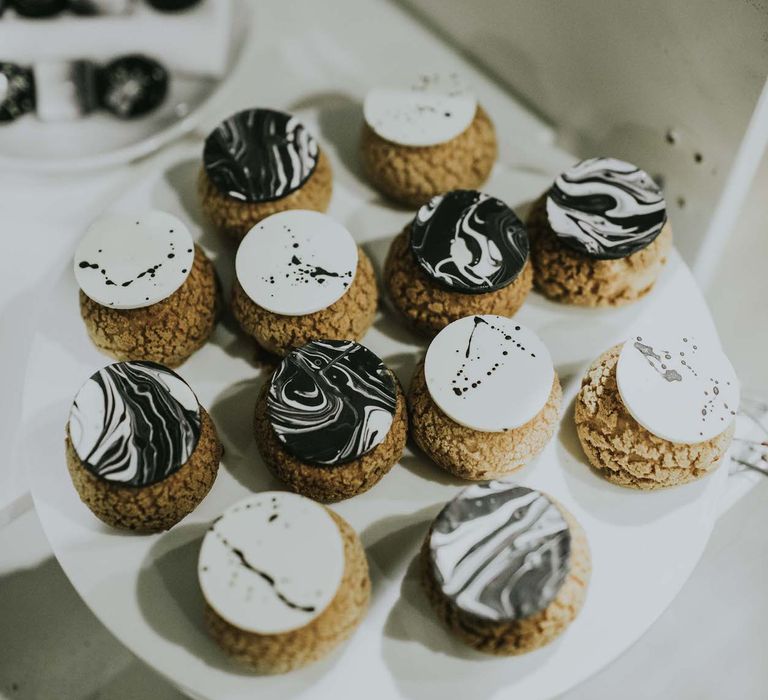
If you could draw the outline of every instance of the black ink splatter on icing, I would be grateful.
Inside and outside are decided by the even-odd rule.
[[[429,541],[431,563],[435,577],[444,595],[461,610],[480,619],[507,622],[526,618],[543,610],[556,598],[570,570],[571,536],[567,523],[557,507],[544,495],[532,489],[501,481],[492,481],[466,488],[442,510],[434,522]]]
[[[343,288],[348,288],[353,275],[353,270],[340,271],[332,271],[305,261],[302,255],[301,244],[291,230],[286,227],[285,245],[292,254],[287,267],[287,271],[282,273],[287,280],[294,286],[310,284],[312,282],[319,284],[324,284],[326,280],[334,278],[342,280]],[[278,272],[262,278],[267,284],[276,284],[275,274],[282,274]]]
[[[392,374],[375,354],[360,344],[351,341],[324,340],[312,342],[291,352],[281,363],[272,378],[267,399],[269,420],[279,440],[290,453],[306,463],[334,466],[356,459],[370,451],[384,440],[390,428],[396,408],[396,384]]]
[[[654,352],[653,347],[643,344],[639,339],[634,344],[635,348],[646,357],[650,365],[668,382],[678,381],[682,381],[682,377],[677,370],[667,368],[663,361],[661,356]],[[665,353],[665,359],[671,359],[670,353]]]
[[[524,345],[509,332],[502,329],[480,316],[474,316],[473,325],[464,353],[465,360],[460,366],[452,382],[452,388],[455,395],[462,397],[482,385],[483,381],[490,381],[494,373],[501,367],[511,351],[527,353],[533,358],[537,357],[535,353],[527,351]],[[484,332],[493,333],[498,339],[499,354],[491,357],[486,353],[473,355],[472,345],[476,332]],[[516,325],[513,331],[520,331],[520,326]]]
[[[154,484],[170,476],[185,464],[197,445],[200,436],[201,418],[198,404],[192,392],[179,376],[166,367],[152,362],[136,361],[109,365],[93,375],[89,381],[95,384],[99,391],[79,392],[70,414],[70,434],[75,450],[89,472],[105,480],[139,487]]]
[[[118,281],[111,278],[108,269],[96,260],[92,261],[86,260],[76,261],[77,266],[81,269],[90,269],[98,271],[105,286],[114,286],[127,287],[137,281],[145,278],[152,286],[157,286],[154,281],[159,270],[163,266],[163,262],[158,262],[148,267],[133,277],[126,280]],[[165,259],[175,259],[175,243],[169,240],[169,247],[164,255]],[[181,270],[182,274],[186,274],[187,268]],[[191,248],[186,251],[191,253]],[[98,253],[102,253],[101,248]],[[137,221],[137,225],[141,222]]]
[[[443,195],[437,195],[419,210],[411,226],[410,245],[417,262],[429,277],[444,287],[461,293],[478,294],[500,289],[515,281],[528,259],[529,249],[528,236],[524,225],[510,208],[500,200],[473,190],[456,190]]]
[[[676,370],[668,367],[666,363],[678,359],[673,356],[673,351],[661,349],[655,349],[651,346],[644,343],[642,336],[637,336],[633,344],[636,350],[642,354],[652,369],[668,382],[685,382],[685,376]],[[702,423],[706,422],[710,414],[721,413],[720,420],[725,421],[724,415],[735,416],[736,412],[720,397],[720,380],[709,376],[706,383],[706,388],[702,390],[701,405],[699,409]],[[686,351],[679,351],[679,363],[693,377],[698,378],[696,355],[699,346],[684,336],[681,341],[690,349]]]
[[[13,63],[0,61],[0,122],[12,121],[21,116],[34,110],[36,105],[34,75],[32,70]]]
[[[278,600],[288,607],[292,609],[308,613],[312,613],[316,611],[316,607],[312,605],[304,605],[291,600],[280,589],[274,577],[268,573],[258,568],[249,562],[243,551],[229,542],[216,528],[217,519],[209,528],[226,549],[230,551],[235,558],[238,564],[267,583],[271,588]],[[277,518],[277,513],[273,513],[268,519],[272,521]],[[273,504],[274,509],[278,507]]]
[[[221,123],[206,139],[203,158],[207,175],[220,191],[238,200],[250,202],[265,202],[282,198],[301,187],[315,170],[319,152],[317,142],[295,116],[267,109],[251,109],[237,113]]]
[[[559,176],[548,193],[546,205],[550,226],[561,241],[571,249],[597,259],[616,259],[626,257],[646,247],[659,235],[666,220],[665,200],[659,187],[646,172],[631,164],[613,158],[594,158],[580,162]]]

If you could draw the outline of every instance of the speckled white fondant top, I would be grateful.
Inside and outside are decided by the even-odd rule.
[[[244,291],[255,303],[271,312],[282,315],[306,315],[327,308],[343,296],[353,281],[358,263],[357,245],[348,230],[340,223],[324,213],[301,210],[291,210],[270,216],[254,226],[245,237],[238,248],[235,267],[238,280]]]
[[[184,223],[174,216],[163,211],[149,210],[132,214],[109,213],[94,221],[79,244],[74,259],[74,273],[79,286],[86,295],[101,305],[117,309],[131,309],[149,306],[169,297],[184,283],[190,273],[194,258],[194,244],[190,233]]]
[[[726,430],[735,418],[740,399],[740,385],[732,365],[719,346],[700,340],[684,331],[662,331],[651,328],[638,329],[622,347],[616,370],[617,384],[621,399],[629,412],[639,424],[658,437],[676,443],[697,443],[711,439]]]
[[[411,89],[385,88],[375,88],[367,94],[364,103],[364,120],[374,132],[382,138],[401,145],[415,147],[426,147],[447,142],[464,132],[473,121],[477,108],[477,99],[463,87],[456,76],[423,75]]]
[[[554,370],[549,351],[535,333],[512,319],[494,315],[467,316],[448,325],[431,342],[426,355],[424,369],[427,387],[434,402],[449,418],[466,427],[479,431],[498,432],[519,427],[531,420],[544,407],[551,391],[554,378]]]
[[[323,612],[334,598],[341,582],[345,563],[343,542],[340,531],[326,509],[308,498],[292,493],[273,491],[253,495],[235,504],[213,523],[204,538],[199,557],[198,575],[205,600],[218,615],[239,629],[260,634],[277,634],[304,627]]]

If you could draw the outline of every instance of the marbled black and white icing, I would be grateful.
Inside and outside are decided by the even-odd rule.
[[[185,464],[197,446],[201,428],[201,416],[198,401],[191,389],[178,375],[166,367],[152,362],[137,361],[116,363],[103,368],[90,377],[77,394],[70,411],[68,430],[72,446],[87,470],[101,479],[136,487],[148,486],[169,477]]]
[[[463,133],[473,122],[477,109],[477,99],[469,92],[457,74],[422,74],[410,89],[396,88],[374,88],[367,93],[363,107],[365,121],[378,136],[390,142],[409,147],[429,147],[450,141]]]
[[[728,428],[735,419],[740,400],[740,384],[731,364],[717,343],[703,338],[698,338],[685,331],[674,331],[648,325],[635,328],[635,334],[623,345],[616,368],[616,380],[621,399],[629,412],[639,424],[658,437],[676,443],[698,443],[714,438]]]
[[[339,529],[325,508],[309,499],[293,493],[273,491],[253,495],[232,506],[213,522],[203,540],[198,563],[198,575],[204,598],[218,615],[239,629],[260,634],[277,634],[303,627],[320,615],[333,599],[341,583],[345,564],[343,541]]]
[[[533,331],[510,318],[493,315],[475,315],[454,321],[439,332],[431,342],[425,357],[424,371],[427,388],[434,403],[453,421],[474,430],[486,432],[500,432],[520,427],[536,416],[545,405],[552,390],[555,373],[548,349]]]
[[[525,226],[508,206],[498,199],[473,190],[455,190],[445,194],[436,196],[419,209],[411,226],[410,245],[417,262],[427,275],[442,286],[457,292],[476,294],[490,292],[507,286],[516,279],[528,259],[529,243]]]
[[[542,493],[510,482],[492,481],[467,487],[441,511],[434,522],[429,539],[429,554],[435,578],[444,596],[463,612],[487,621],[509,622],[526,618],[543,610],[555,599],[569,572],[572,535],[560,510]]]
[[[165,212],[151,210],[134,214],[112,213],[102,216],[91,225],[78,246],[74,259],[74,273],[79,286],[86,295],[101,305],[117,309],[132,309],[150,306],[170,296],[185,282],[190,273],[194,259],[194,244],[189,230],[179,219]]]
[[[330,306],[343,296],[355,277],[358,261],[358,248],[352,236],[344,226],[326,214],[303,210],[290,210],[272,215],[255,225],[241,242],[237,252],[235,266],[238,281],[249,298],[264,309],[280,315],[299,316],[317,312]]]
[[[247,202],[265,202],[283,198],[301,187],[314,171],[319,157],[319,147],[314,138],[295,116],[268,109],[248,109],[235,114],[222,122],[206,139],[203,154],[204,167],[209,178],[221,192],[233,198]]]
[[[35,109],[35,86],[33,73],[31,69],[10,62],[0,61],[0,122],[11,121]]]
[[[396,384],[392,374],[377,356],[365,347],[353,341],[317,340],[293,351],[284,359],[272,377],[267,398],[267,410],[271,425],[285,449],[305,463],[333,466],[354,460],[369,452],[384,440],[391,427],[396,407]]]
[[[666,203],[660,188],[646,172],[634,165],[614,158],[592,158],[578,163],[561,174],[555,181],[546,198],[546,208],[550,226],[564,244],[576,251],[598,259],[614,259],[626,257],[648,246],[659,234],[666,221]]]

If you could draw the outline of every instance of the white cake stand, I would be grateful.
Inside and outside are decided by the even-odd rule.
[[[253,491],[277,487],[258,456],[250,428],[254,402],[264,374],[251,363],[253,347],[226,325],[220,325],[212,341],[179,369],[212,415],[227,450],[214,488],[196,511],[167,533],[149,536],[127,534],[102,526],[80,502],[66,471],[63,448],[64,427],[73,394],[91,373],[111,360],[91,346],[79,317],[76,288],[69,259],[63,265],[31,352],[25,395],[26,454],[34,503],[58,560],[83,599],[104,624],[139,657],[186,692],[199,698],[445,698],[550,698],[574,686],[624,651],[652,624],[679,591],[700,556],[709,535],[726,475],[723,469],[697,483],[651,494],[626,490],[603,481],[585,463],[573,426],[573,399],[586,365],[605,349],[628,336],[630,327],[643,313],[702,337],[716,335],[706,306],[685,265],[674,253],[654,292],[639,304],[621,310],[584,310],[551,303],[533,293],[517,317],[538,332],[550,349],[565,389],[562,426],[541,456],[518,474],[521,482],[553,494],[582,522],[592,548],[593,574],[586,603],[579,617],[559,640],[543,649],[518,658],[490,658],[470,651],[447,635],[433,617],[414,574],[413,561],[431,518],[462,485],[412,450],[372,491],[333,507],[359,531],[370,561],[374,589],[371,609],[355,636],[332,656],[304,670],[278,677],[256,677],[234,666],[206,636],[202,623],[202,600],[196,577],[196,559],[201,537],[209,522],[230,504]],[[221,242],[202,226],[193,190],[200,149],[198,145],[180,158],[158,163],[157,173],[126,192],[116,208],[162,208],[182,218],[214,260],[227,288],[233,267],[233,246]],[[331,148],[333,163],[339,170],[331,213],[346,224],[380,266],[392,236],[410,219],[411,213],[389,207],[367,187],[350,178]],[[392,368],[406,386],[424,345],[401,326],[390,311],[382,310],[364,342]],[[550,183],[551,177],[498,165],[486,190],[515,206],[532,199]],[[322,125],[310,110],[299,114],[320,134]]]

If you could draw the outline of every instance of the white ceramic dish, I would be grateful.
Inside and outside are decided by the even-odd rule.
[[[13,122],[0,124],[0,170],[42,173],[74,173],[110,167],[135,160],[153,152],[194,129],[200,121],[203,111],[220,93],[239,64],[248,36],[249,22],[247,18],[248,4],[240,0],[223,0],[232,3],[232,22],[229,64],[221,80],[172,74],[167,97],[157,109],[140,118],[129,120],[122,120],[105,113],[95,113],[80,119],[58,122],[42,122],[33,115],[26,115]]]
[[[71,399],[83,380],[110,360],[91,346],[78,315],[76,289],[69,260],[64,261],[31,353],[25,393],[26,456],[36,508],[55,553],[74,586],[101,621],[138,656],[190,694],[200,698],[387,697],[550,698],[577,684],[621,653],[645,631],[679,591],[700,556],[710,532],[726,475],[723,469],[697,483],[657,493],[642,493],[613,486],[596,476],[586,464],[573,427],[573,399],[586,364],[612,344],[625,337],[631,324],[643,313],[663,323],[684,324],[709,337],[715,332],[702,298],[683,262],[674,253],[655,291],[642,303],[620,310],[589,310],[564,307],[532,294],[516,318],[537,332],[548,346],[564,384],[564,413],[561,428],[539,459],[517,474],[520,482],[551,492],[580,520],[588,536],[593,555],[593,575],[585,608],[569,630],[551,646],[519,658],[497,659],[473,653],[447,635],[432,616],[415,577],[412,562],[432,516],[463,485],[409,449],[400,464],[371,491],[333,507],[360,532],[371,565],[373,596],[369,615],[349,643],[318,664],[282,677],[255,677],[234,666],[206,636],[202,623],[202,600],[195,574],[197,552],[207,524],[228,506],[249,493],[279,486],[268,474],[256,452],[251,426],[253,404],[264,373],[252,365],[252,347],[227,323],[219,325],[213,340],[179,369],[211,413],[227,449],[215,486],[197,510],[168,533],[144,537],[113,531],[98,522],[79,501],[67,475],[63,453],[63,431]],[[193,191],[200,150],[196,146],[187,157],[160,165],[160,172],[128,191],[116,208],[156,207],[178,215],[212,256],[227,288],[232,275],[235,251],[202,226]],[[410,213],[388,207],[367,188],[338,178],[330,213],[344,223],[380,266],[392,236],[410,219]],[[406,385],[424,345],[383,309],[364,342],[384,359]],[[547,187],[548,177],[498,166],[486,190],[516,206]],[[300,114],[315,129],[314,116]]]

